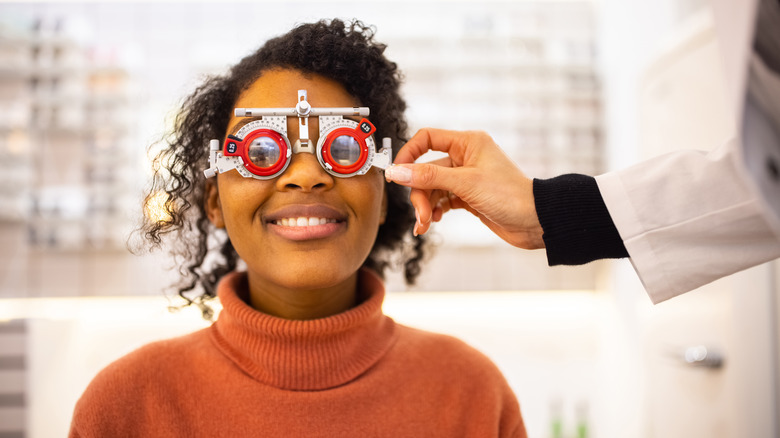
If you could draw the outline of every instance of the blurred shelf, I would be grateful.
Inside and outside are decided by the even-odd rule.
[[[134,155],[125,149],[133,143],[127,141],[135,119],[131,110],[138,103],[130,74],[121,67],[107,63],[91,49],[56,31],[63,24],[58,21],[50,23],[39,20],[28,30],[12,34],[0,29],[0,84],[17,93],[7,93],[5,101],[13,104],[4,114],[5,123],[0,127],[0,159],[12,165],[0,165],[0,169],[8,169],[6,187],[23,187],[23,190],[0,190],[0,205],[5,207],[0,215],[0,223],[24,223],[27,229],[27,243],[32,255],[52,252],[83,253],[94,251],[126,251],[125,245],[127,221],[121,199],[126,198],[131,185],[127,173],[134,165]]]

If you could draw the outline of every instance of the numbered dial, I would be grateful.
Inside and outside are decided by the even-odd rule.
[[[375,152],[375,145],[372,135],[376,129],[367,119],[363,119],[359,122],[343,118],[339,116],[319,116],[320,135],[317,147],[317,157],[323,167],[331,174],[338,177],[346,177],[365,174],[371,167]]]
[[[236,170],[244,177],[254,177],[260,179],[270,179],[280,174],[288,167],[292,153],[292,148],[286,136],[286,117],[265,116],[261,119],[250,122],[245,125],[234,135],[229,135],[225,142],[223,152],[225,157],[231,157],[238,161],[235,166]]]

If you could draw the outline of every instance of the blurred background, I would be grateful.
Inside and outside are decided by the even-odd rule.
[[[376,27],[376,36],[403,72],[411,133],[422,127],[487,130],[529,176],[543,178],[574,171],[594,175],[680,148],[712,149],[736,132],[726,101],[717,33],[710,0],[456,1],[281,1],[270,2],[0,2],[0,438],[65,436],[74,404],[95,373],[114,359],[149,341],[185,333],[208,325],[193,308],[170,314],[166,308],[180,303],[165,290],[177,273],[165,254],[130,255],[125,242],[141,216],[141,199],[151,171],[148,147],[162,137],[184,98],[207,75],[220,73],[268,39],[301,23],[326,18],[357,18]],[[598,262],[578,267],[548,267],[544,252],[512,249],[470,216],[455,211],[433,229],[437,249],[416,287],[406,288],[398,274],[390,276],[385,311],[400,322],[461,337],[490,356],[504,372],[518,396],[530,437],[780,437],[779,262],[751,269],[660,305],[651,305],[628,260]]]

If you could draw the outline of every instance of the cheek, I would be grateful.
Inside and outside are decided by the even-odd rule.
[[[362,191],[361,198],[364,200],[360,203],[365,206],[364,214],[371,219],[372,225],[375,221],[377,226],[381,224],[382,220],[382,215],[385,193],[385,183],[382,177],[377,178],[370,174],[370,184],[366,184]]]
[[[230,178],[219,182],[220,201],[225,224],[229,237],[234,241],[240,237],[233,234],[239,233],[245,223],[251,224],[258,208],[263,205],[270,195],[272,187],[266,182],[240,177],[240,179]]]
[[[364,211],[362,212],[365,218],[362,226],[363,230],[362,233],[363,237],[361,245],[366,257],[374,247],[378,233],[380,227],[384,221],[383,207],[384,191],[384,180],[379,183],[374,185],[364,193]]]

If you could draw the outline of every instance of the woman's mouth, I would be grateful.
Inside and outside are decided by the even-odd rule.
[[[269,231],[278,236],[288,240],[297,241],[302,241],[328,238],[340,233],[346,229],[346,222],[334,219],[310,217],[300,217],[298,218],[285,218],[269,222],[268,227]]]
[[[308,217],[292,217],[290,218],[283,218],[276,220],[270,222],[270,223],[284,227],[311,227],[320,225],[324,225],[328,223],[335,223],[339,222],[335,219],[328,218]]]
[[[348,216],[339,209],[323,204],[306,205],[292,204],[269,213],[265,219],[269,231],[274,234],[287,240],[300,241],[328,238],[342,232],[346,229]]]

